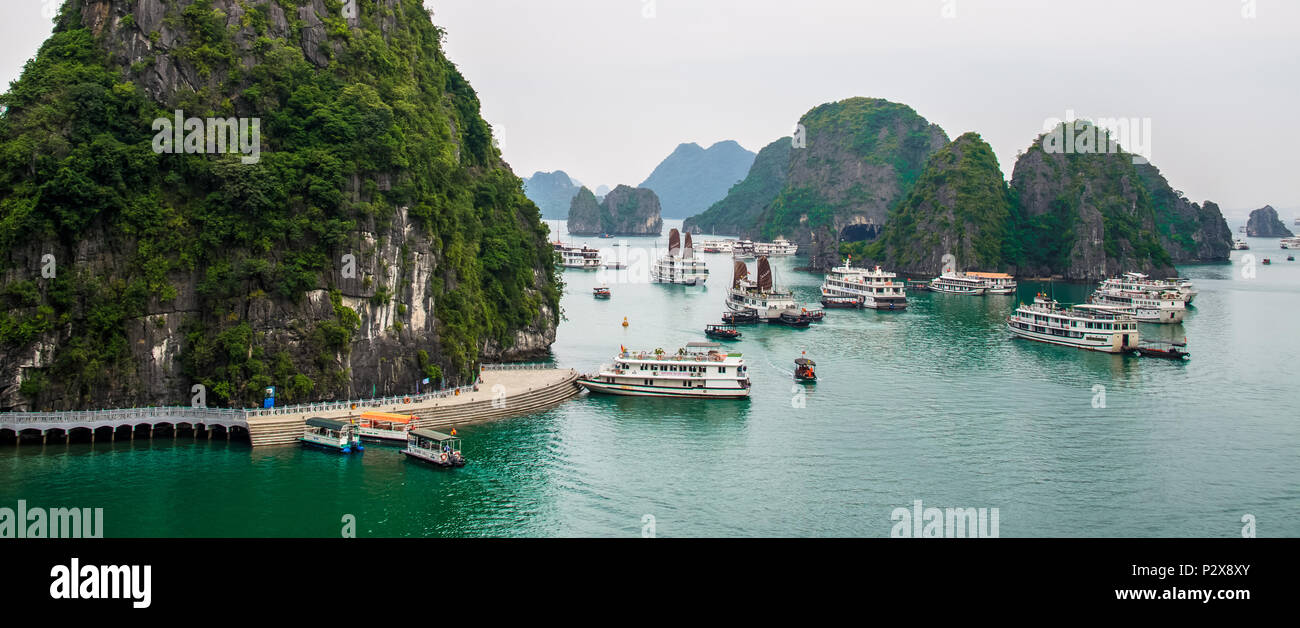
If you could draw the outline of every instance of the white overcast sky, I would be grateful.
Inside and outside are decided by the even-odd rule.
[[[973,129],[993,146],[1008,177],[1017,153],[1031,142],[1048,118],[1064,118],[1068,109],[1082,116],[1150,119],[1152,161],[1193,200],[1214,199],[1231,215],[1267,204],[1300,212],[1300,1],[1281,0],[425,0],[447,34],[447,51],[481,96],[484,116],[500,134],[506,159],[520,176],[558,168],[589,185],[638,184],[678,143],[734,139],[752,151],[791,131],[800,115],[817,104],[854,96],[878,97],[908,104],[954,137]],[[0,80],[12,81],[51,29],[41,10],[46,0],[6,0],[8,18],[0,23]]]

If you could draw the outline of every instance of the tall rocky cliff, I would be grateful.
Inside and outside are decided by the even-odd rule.
[[[1155,166],[1148,163],[1141,163],[1134,166],[1155,209],[1158,234],[1161,243],[1175,264],[1202,262],[1219,262],[1229,260],[1233,242],[1233,235],[1217,204],[1207,200],[1200,204],[1193,203],[1184,196],[1181,191],[1175,190]]]
[[[441,50],[442,35],[419,0],[375,0],[356,3],[360,13],[350,20],[333,0],[69,0],[61,7],[54,32],[2,99],[7,111],[0,119],[0,409],[58,409],[191,403],[193,385],[204,385],[209,406],[258,404],[264,386],[278,386],[282,403],[412,391],[420,378],[467,382],[479,361],[544,355],[555,336],[559,291],[544,224],[496,149],[473,90]],[[257,159],[204,144],[201,128],[231,117],[261,124]],[[159,122],[177,111],[198,119],[199,139],[159,153]]]
[[[841,252],[906,273],[933,274],[941,271],[949,254],[958,270],[1006,271],[1024,275],[1057,275],[1076,280],[1094,280],[1131,269],[1162,275],[1173,274],[1173,263],[1222,261],[1228,259],[1232,238],[1225,221],[1215,203],[1194,204],[1170,186],[1156,167],[1145,163],[1136,164],[1118,145],[1115,152],[1060,152],[1044,150],[1045,133],[1017,162],[1011,184],[1008,188],[991,148],[975,133],[966,133],[934,155],[906,199],[888,219],[881,237],[873,242],[842,244]],[[1098,132],[1082,120],[1071,132],[1081,135]]]
[[[1267,205],[1262,208],[1254,210],[1250,213],[1246,228],[1248,237],[1280,238],[1290,237],[1294,235],[1279,218],[1277,211],[1271,206]]]
[[[1011,201],[1008,187],[991,147],[977,133],[966,133],[933,155],[906,199],[890,217],[877,244],[860,256],[882,260],[891,271],[934,275],[944,269],[946,256],[951,255],[958,270],[993,270],[1004,266],[1004,243],[1007,239],[1011,212]]]
[[[728,189],[745,177],[755,159],[755,155],[736,142],[729,140],[715,143],[706,150],[695,143],[681,144],[659,164],[647,179],[637,187],[653,190],[661,200],[664,217],[685,218],[703,211],[726,196]]]
[[[1173,259],[1158,240],[1156,210],[1134,165],[1132,155],[1120,150],[1113,152],[1098,148],[1109,144],[1106,132],[1083,120],[1065,123],[1057,130],[1083,137],[1097,137],[1091,153],[1081,148],[1072,151],[1050,150],[1050,133],[1040,137],[1017,160],[1011,182],[1015,197],[1012,233],[1016,250],[1009,255],[1021,275],[1059,275],[1071,280],[1094,280],[1132,270],[1159,276],[1174,276]]]
[[[660,235],[663,224],[659,199],[652,190],[619,185],[598,202],[594,194],[584,187],[576,195],[571,204],[567,225],[568,232],[572,235],[585,236],[603,235],[626,236],[637,236]]]

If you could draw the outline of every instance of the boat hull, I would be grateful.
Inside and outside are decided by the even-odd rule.
[[[1095,340],[1090,339],[1088,333],[1081,338],[1072,338],[1017,328],[1009,322],[1006,327],[1017,337],[1044,343],[1114,354],[1119,354],[1132,351],[1137,349],[1138,333],[1131,334],[1130,343],[1116,342],[1114,338],[1109,337],[1103,340],[1101,336],[1094,336]]]
[[[593,393],[626,396],[667,397],[688,398],[731,399],[747,398],[750,392],[750,388],[688,388],[676,389],[664,386],[651,386],[604,382],[585,378],[579,378],[577,383]]]

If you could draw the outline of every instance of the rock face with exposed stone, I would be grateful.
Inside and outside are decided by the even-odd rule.
[[[1250,213],[1246,228],[1248,237],[1277,238],[1294,237],[1292,233],[1279,218],[1276,210],[1272,206],[1267,206],[1255,210]]]

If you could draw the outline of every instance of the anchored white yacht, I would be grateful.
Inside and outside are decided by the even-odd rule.
[[[1112,353],[1123,353],[1137,349],[1140,338],[1136,320],[1132,315],[1118,311],[1112,306],[1080,305],[1064,309],[1055,301],[1040,293],[1036,297],[1033,304],[1021,304],[1008,319],[1008,328],[1015,336],[1046,343]]]
[[[685,234],[685,247],[682,246],[680,232],[675,228],[670,231],[668,253],[657,260],[651,269],[651,278],[653,282],[688,285],[702,285],[707,281],[709,273],[706,263],[695,256],[691,234]]]
[[[852,266],[851,259],[847,259],[843,265],[832,269],[826,276],[820,291],[824,300],[835,301],[842,299],[857,299],[859,307],[886,310],[904,310],[908,305],[904,282],[896,281],[897,274],[884,271],[879,265],[870,270]]]
[[[601,366],[598,372],[581,376],[577,383],[594,393],[634,396],[705,398],[744,398],[750,394],[750,381],[742,354],[725,352],[720,344],[711,342],[693,342],[673,354],[662,350],[634,352],[623,347],[612,363]]]

